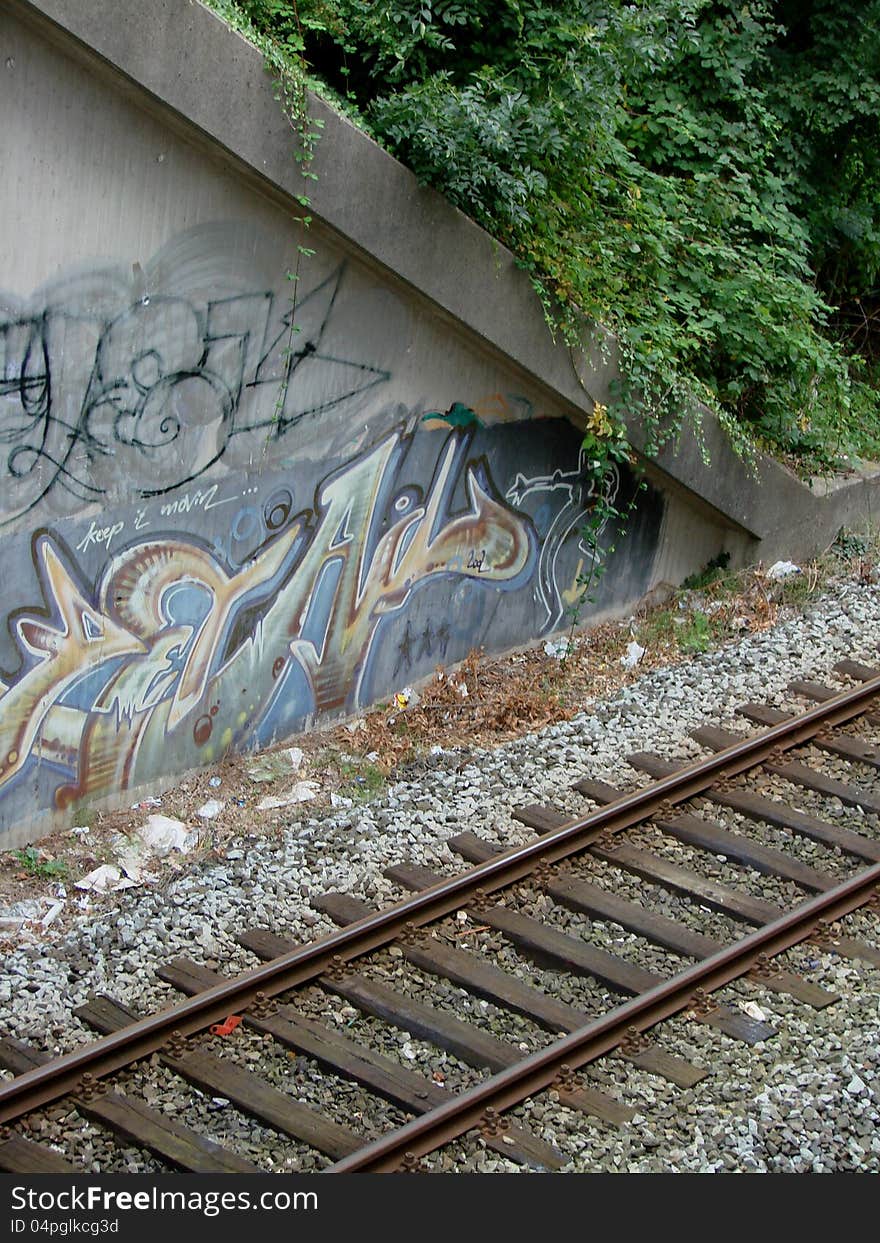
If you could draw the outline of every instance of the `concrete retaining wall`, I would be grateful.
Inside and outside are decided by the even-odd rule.
[[[579,421],[608,381],[607,370],[554,346],[526,278],[485,234],[324,106],[311,230],[298,227],[292,142],[257,53],[199,5],[186,0],[14,1],[0,15],[0,91],[5,175],[0,186],[0,521],[4,627],[0,635],[0,845],[30,840],[85,805],[130,801],[131,791],[377,700],[479,647],[498,652],[561,629],[594,554],[579,532],[596,501],[580,455]],[[756,549],[805,553],[792,496],[819,506],[796,480],[768,462],[786,520],[773,522],[760,491],[719,441],[709,471],[686,445],[660,459],[602,579],[593,615],[620,612],[662,579],[677,581],[725,548],[740,562]],[[625,469],[610,485],[618,507],[634,493]],[[839,510],[825,507],[828,542]]]

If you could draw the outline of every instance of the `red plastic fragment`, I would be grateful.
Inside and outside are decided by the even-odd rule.
[[[210,1030],[211,1034],[221,1036],[228,1036],[243,1020],[241,1015],[231,1015],[226,1018],[222,1024],[214,1024],[210,1026]]]

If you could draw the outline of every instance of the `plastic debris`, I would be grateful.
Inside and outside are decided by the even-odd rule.
[[[149,807],[157,806],[161,806],[161,798],[156,796],[152,796],[131,805],[131,810],[143,810]]]
[[[221,777],[215,776],[209,779],[209,785],[213,788],[218,788],[221,784]]]
[[[128,877],[124,877],[120,868],[112,865],[104,864],[93,870],[76,883],[75,888],[91,892],[103,893],[135,887],[136,882]]]
[[[779,560],[769,567],[767,573],[767,577],[773,580],[781,580],[794,574],[798,574],[802,573],[802,568],[790,561]]]
[[[212,1035],[226,1036],[236,1029],[243,1021],[242,1016],[233,1014],[228,1016],[222,1023],[211,1025],[209,1029]]]
[[[762,1022],[766,1022],[767,1016],[763,1010],[754,1002],[748,1001],[741,1004],[744,1012],[757,1021]]]
[[[275,797],[271,796],[265,797],[257,806],[257,811],[264,811],[284,807],[314,799],[320,790],[318,783],[311,781],[301,781],[296,783],[290,791],[283,795]]]
[[[636,666],[645,654],[646,649],[635,641],[631,641],[627,646],[626,652],[625,656],[620,659],[625,668],[632,668]]]
[[[70,836],[85,837],[90,831],[90,826],[75,826],[67,831],[68,835]]]
[[[290,762],[293,769],[296,770],[301,766],[304,759],[304,753],[301,748],[294,746],[287,750],[287,753],[290,758]]]
[[[64,900],[56,900],[51,906],[47,912],[40,921],[41,927],[45,930],[51,925],[60,914],[64,908],[65,904]]]
[[[417,1056],[416,1051],[413,1046],[409,1041],[405,1041],[401,1047],[401,1055],[409,1060],[415,1060]]]
[[[195,814],[201,818],[206,819],[212,819],[219,815],[225,807],[225,803],[216,799],[211,799],[198,808]]]
[[[146,824],[135,830],[136,836],[156,855],[165,855],[174,850],[187,854],[198,841],[198,830],[189,830],[181,821],[159,814],[149,816]]]

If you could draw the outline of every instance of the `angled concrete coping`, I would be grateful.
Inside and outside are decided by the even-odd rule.
[[[273,92],[261,53],[196,0],[5,0],[12,10],[70,53],[98,65],[143,106],[229,162],[266,192],[293,205],[293,196],[308,191],[312,213],[371,261],[408,284],[440,312],[564,400],[575,423],[606,395],[616,371],[614,343],[597,331],[578,358],[552,337],[530,280],[503,246],[436,192],[419,185],[412,173],[316,95],[311,95],[311,114],[324,124],[311,168],[318,178],[304,182],[294,155],[295,139]],[[746,532],[759,542],[759,555],[804,557],[830,543],[839,527],[880,513],[880,467],[866,469],[832,487],[809,488],[775,460],[763,457],[752,471],[733,453],[719,424],[705,411],[701,443],[689,429],[651,461],[650,474],[726,524]],[[645,446],[638,425],[629,429],[636,448]]]

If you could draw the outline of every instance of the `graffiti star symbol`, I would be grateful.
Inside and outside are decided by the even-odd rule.
[[[396,675],[404,664],[408,669],[411,666],[413,657],[413,637],[409,620],[407,620],[403,636],[398,645],[398,658],[395,665],[394,674]]]

